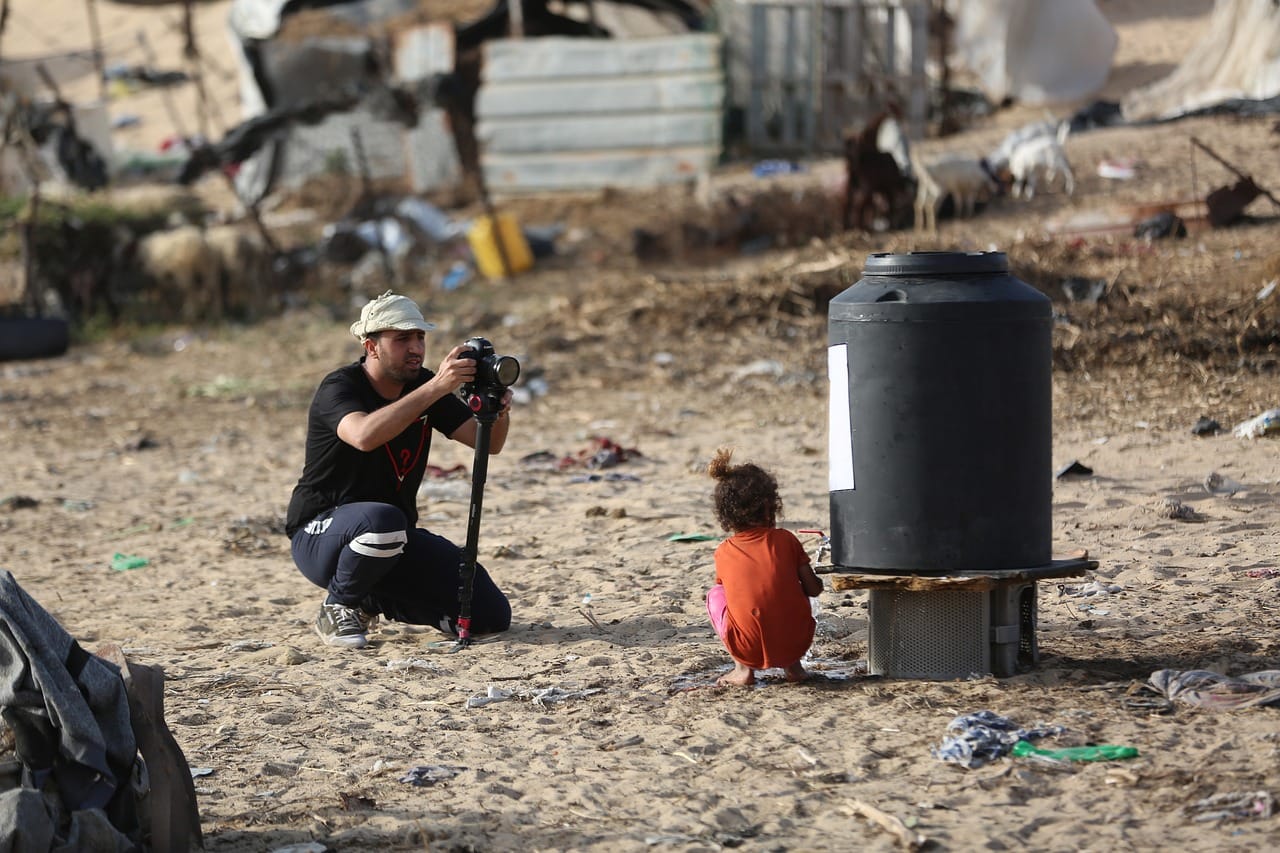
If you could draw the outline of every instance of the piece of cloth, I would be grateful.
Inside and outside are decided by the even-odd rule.
[[[393,402],[380,397],[363,369],[363,359],[331,372],[320,384],[309,409],[304,469],[293,492],[286,517],[286,534],[292,539],[300,528],[322,513],[341,505],[365,500],[391,504],[403,512],[410,527],[417,523],[416,495],[427,467],[433,429],[447,436],[473,416],[465,404],[454,395],[446,395],[430,406],[421,418],[383,446],[367,452],[356,449],[337,436],[338,423],[348,414],[359,411],[372,412]],[[404,386],[405,395],[434,377],[433,372],[423,367],[417,380]]]
[[[408,528],[404,514],[388,504],[363,502],[347,504],[321,514],[294,535],[291,550],[295,564],[312,583],[328,590],[331,601],[407,623],[432,626],[456,635],[463,550],[442,536],[418,528]],[[507,630],[512,615],[508,600],[481,565],[475,565],[471,609],[471,631],[477,635]]]
[[[1003,756],[1008,755],[1019,741],[1037,739],[1047,736],[1061,734],[1064,730],[1059,726],[1042,727],[1023,729],[1010,719],[988,710],[982,710],[957,716],[949,723],[947,729],[948,735],[939,746],[930,749],[933,756],[943,762],[957,764],[968,769],[975,769]]]
[[[18,738],[19,755],[39,788],[51,774],[69,810],[103,808],[113,799],[120,785],[126,786],[137,754],[124,683],[117,668],[87,652],[19,585],[10,571],[0,571],[0,703],[5,719]],[[44,739],[52,740],[48,756],[33,756],[34,747],[44,747]]]
[[[425,332],[434,329],[435,325],[425,320],[416,302],[405,296],[395,294],[390,290],[363,305],[360,318],[350,328],[351,333],[358,339],[362,341],[377,332],[387,330],[419,330]]]
[[[1183,671],[1164,669],[1154,672],[1149,679],[1150,685],[1170,700],[1214,710],[1224,710],[1280,704],[1280,670],[1265,670],[1234,677],[1206,670]]]
[[[734,660],[755,669],[784,668],[799,662],[812,643],[815,627],[809,600],[800,582],[799,569],[811,561],[797,537],[789,531],[777,528],[754,528],[737,533],[720,544],[715,551],[716,584],[723,586],[726,603],[725,627],[721,639]]]

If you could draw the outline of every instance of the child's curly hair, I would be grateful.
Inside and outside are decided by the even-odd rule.
[[[782,512],[782,502],[776,481],[773,476],[755,464],[749,463],[735,466],[730,464],[732,450],[720,447],[708,467],[708,473],[716,482],[714,493],[715,515],[724,529],[735,532],[757,527],[772,527]]]

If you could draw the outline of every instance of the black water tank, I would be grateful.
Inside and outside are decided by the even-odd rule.
[[[926,252],[869,255],[860,281],[829,302],[829,365],[831,386],[830,527],[833,564],[847,568],[918,573],[1025,568],[1049,564],[1052,552],[1051,307],[1048,297],[1010,274],[1005,253]]]

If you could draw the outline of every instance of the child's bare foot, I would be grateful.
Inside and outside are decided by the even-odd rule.
[[[754,671],[749,667],[735,661],[735,668],[730,672],[720,677],[716,682],[718,686],[749,686],[755,684],[755,678]]]
[[[785,668],[785,676],[787,681],[792,683],[801,682],[807,680],[809,675],[800,662],[794,664]]]

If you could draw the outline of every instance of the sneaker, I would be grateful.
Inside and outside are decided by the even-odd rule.
[[[334,603],[323,603],[315,623],[316,632],[325,644],[358,649],[367,646],[366,623],[358,609]]]

